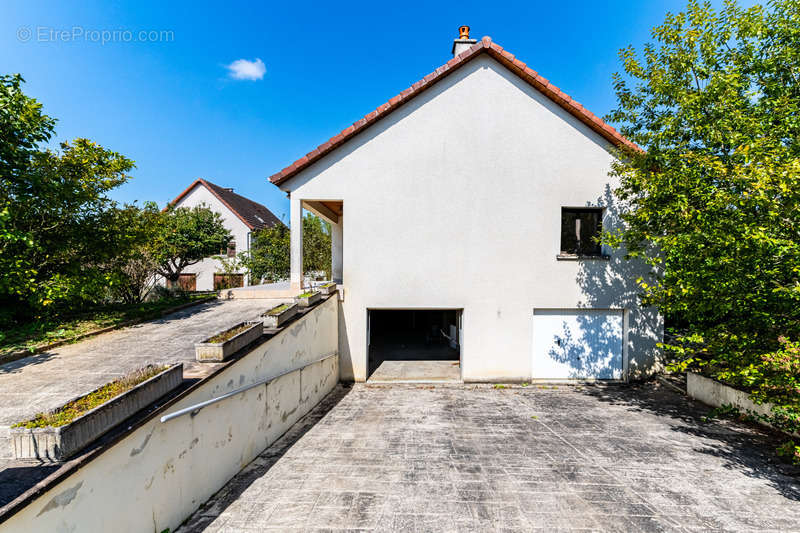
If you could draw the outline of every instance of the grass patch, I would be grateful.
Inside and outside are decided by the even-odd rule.
[[[281,304],[267,311],[266,315],[271,316],[278,315],[280,314],[290,307],[290,304]]]
[[[65,316],[44,318],[25,323],[5,326],[0,331],[0,357],[21,350],[28,350],[32,352],[37,348],[57,341],[68,340],[93,331],[136,319],[158,318],[163,310],[208,297],[210,295],[201,293],[137,304],[116,304],[94,308],[81,313]]]
[[[318,292],[316,291],[310,291],[299,295],[297,298],[307,298],[312,296]]]
[[[210,338],[205,342],[214,344],[223,343],[231,339],[237,335],[253,327],[254,323],[245,323],[240,325],[222,332]]]
[[[506,385],[502,384],[496,384],[492,387],[495,389],[506,389],[507,387]]]
[[[105,385],[95,391],[70,402],[50,412],[37,414],[33,419],[15,424],[10,427],[23,427],[28,429],[50,427],[59,427],[67,424],[91,410],[116,397],[130,390],[139,384],[166,370],[171,365],[149,365],[146,367],[138,370]]]

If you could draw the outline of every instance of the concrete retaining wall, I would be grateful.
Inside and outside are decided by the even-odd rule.
[[[773,404],[765,403],[760,405],[753,402],[747,393],[696,373],[687,373],[687,395],[710,406],[717,407],[728,405],[736,407],[743,413],[751,412],[760,415],[770,415]],[[769,424],[759,421],[763,425],[771,427]]]
[[[318,403],[338,382],[338,314],[336,298],[329,298],[286,329],[225,369],[151,419],[35,500],[0,526],[0,531],[161,531],[175,528],[240,470]],[[205,408],[193,415],[185,415],[164,423],[158,421],[161,416],[212,398],[255,382],[288,371],[286,375]]]
[[[64,426],[27,429],[23,428],[14,428],[10,430],[16,459],[37,459],[43,461],[59,461],[74,455],[101,436],[181,385],[183,381],[183,364],[179,363],[140,384],[121,395],[116,397],[93,409]]]

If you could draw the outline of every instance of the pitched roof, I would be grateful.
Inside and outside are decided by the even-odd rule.
[[[356,122],[290,165],[269,178],[273,184],[279,185],[339,146],[355,135],[389,114],[410,100],[473,59],[485,53],[489,55],[611,143],[616,146],[639,150],[638,146],[623,136],[611,126],[585,108],[513,55],[485,36],[482,40],[449,61]]]
[[[196,185],[203,185],[247,226],[251,230],[256,230],[282,223],[268,208],[247,198],[235,193],[230,189],[219,186],[201,178],[196,180],[171,202],[171,205],[178,204]]]

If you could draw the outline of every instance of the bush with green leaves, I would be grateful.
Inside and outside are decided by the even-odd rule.
[[[239,254],[239,262],[250,274],[252,283],[263,281],[272,282],[288,279],[290,272],[290,230],[283,223],[257,231],[253,236],[250,253]],[[329,280],[331,272],[331,229],[329,223],[308,212],[303,219],[303,272],[324,272]]]
[[[157,265],[157,273],[165,278],[170,285],[176,285],[183,270],[188,267],[216,254],[225,249],[232,238],[230,231],[225,227],[221,215],[203,204],[189,208],[170,205],[158,219],[158,226],[148,246],[149,253]]]
[[[22,92],[22,76],[0,76],[0,306],[17,317],[34,315],[56,308],[74,308],[96,300],[99,294],[104,294],[111,275],[106,268],[116,251],[107,245],[109,236],[118,229],[114,226],[116,204],[108,197],[108,192],[130,179],[127,173],[134,166],[132,160],[83,138],[61,143],[59,150],[49,149],[46,144],[54,136],[55,120],[43,113],[41,104]]]
[[[607,244],[625,247],[629,255],[647,260],[652,267],[651,277],[639,279],[644,303],[657,305],[669,319],[678,319],[686,329],[668,348],[675,369],[699,369],[730,384],[754,391],[755,400],[776,402],[779,409],[797,410],[800,400],[796,389],[773,389],[782,355],[800,336],[800,53],[800,4],[794,0],[775,0],[764,6],[744,8],[729,0],[717,11],[708,3],[690,2],[685,12],[667,15],[665,23],[652,31],[653,40],[638,54],[631,46],[621,51],[624,73],[614,77],[618,105],[607,118],[643,150],[623,150],[612,171],[622,182],[616,193],[627,227],[603,238]]]

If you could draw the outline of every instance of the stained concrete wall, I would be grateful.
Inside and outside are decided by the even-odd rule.
[[[611,252],[611,261],[559,261],[561,207],[605,206],[605,226],[611,229],[620,223],[612,191],[618,182],[608,176],[613,158],[608,142],[490,57],[482,55],[466,65],[280,186],[291,194],[292,228],[302,199],[343,200],[342,283],[347,294],[342,304],[340,352],[343,379],[365,380],[367,369],[367,310],[371,308],[463,308],[462,372],[464,380],[529,380],[532,376],[533,309],[538,308],[610,308],[627,310],[626,359],[631,376],[654,369],[664,325],[656,311],[638,306],[635,279],[647,270],[640,264],[624,261],[622,251]]]
[[[335,297],[324,302],[280,333],[167,409],[166,414],[288,370],[297,369],[284,376],[200,410],[196,415],[185,415],[162,424],[156,416],[34,501],[0,526],[0,531],[162,531],[167,528],[174,529],[233,476],[330,392],[338,381],[337,330],[337,301]],[[319,362],[311,363],[327,355],[333,356]]]
[[[192,208],[199,205],[204,204],[214,212],[219,213],[223,219],[224,225],[231,233],[236,244],[236,253],[248,250],[248,236],[250,229],[214,195],[202,184],[198,184],[175,206]],[[200,291],[213,290],[213,274],[224,272],[220,260],[209,257],[184,269],[182,273],[196,273],[196,289]],[[245,276],[244,285],[248,284],[247,276]],[[237,273],[245,273],[243,269]]]

